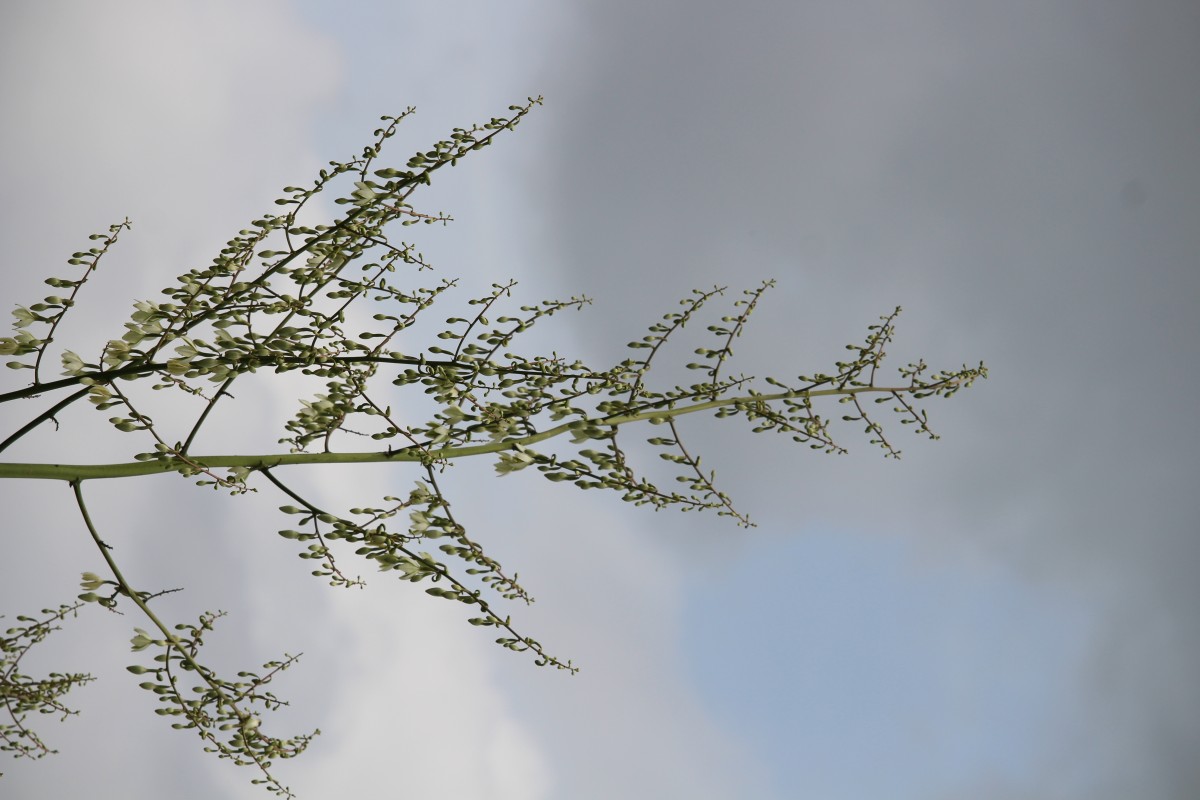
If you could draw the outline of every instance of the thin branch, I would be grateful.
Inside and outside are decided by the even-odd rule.
[[[0,453],[45,421],[54,418],[55,414],[90,392],[90,387],[85,387],[61,400],[8,437],[0,445]]]

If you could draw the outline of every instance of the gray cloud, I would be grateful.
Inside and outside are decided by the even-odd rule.
[[[754,373],[783,358],[808,371],[837,353],[832,348],[896,302],[906,306],[896,352],[926,354],[936,364],[984,357],[995,377],[957,402],[933,410],[947,441],[935,447],[913,446],[898,472],[864,460],[805,470],[806,514],[902,526],[912,544],[949,569],[956,558],[984,557],[1043,583],[1081,593],[1098,627],[1056,714],[1068,738],[1034,778],[980,779],[960,788],[973,796],[1015,797],[1050,786],[1052,796],[1192,796],[1198,787],[1195,673],[1200,664],[1195,617],[1200,598],[1193,572],[1200,559],[1195,492],[1197,428],[1192,413],[1200,272],[1196,267],[1200,112],[1190,98],[1200,59],[1194,45],[1200,17],[1189,3],[960,5],[929,2],[843,6],[595,3],[586,20],[590,46],[558,86],[556,218],[563,284],[592,291],[621,312],[589,318],[598,341],[656,316],[683,283],[699,286],[776,275],[783,283],[755,338],[742,347]],[[770,449],[751,479],[732,478],[734,489],[777,506],[797,468]],[[936,501],[933,523],[898,520],[894,509]],[[864,488],[877,498],[869,507],[855,506],[850,493]]]

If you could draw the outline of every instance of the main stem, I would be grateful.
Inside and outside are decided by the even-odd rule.
[[[912,387],[882,387],[867,386],[752,395],[714,400],[678,408],[658,408],[634,414],[576,420],[530,435],[481,444],[437,447],[412,445],[398,450],[368,452],[189,456],[186,462],[174,459],[109,464],[83,465],[40,463],[0,463],[0,478],[48,479],[75,482],[94,479],[135,477],[197,468],[232,468],[267,469],[281,466],[311,464],[349,464],[391,462],[413,462],[462,458],[523,448],[561,435],[579,428],[581,424],[614,427],[641,421],[672,419],[687,414],[723,407],[781,400],[835,395],[846,396],[868,393],[900,394],[913,391]]]

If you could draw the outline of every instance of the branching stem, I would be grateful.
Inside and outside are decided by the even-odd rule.
[[[171,459],[96,465],[17,463],[0,463],[0,478],[15,478],[65,480],[74,483],[85,480],[142,476],[191,469],[245,468],[259,470],[287,465],[410,462],[462,458],[519,449],[568,433],[582,422],[577,420],[536,433],[482,444],[436,448],[420,445],[391,451],[328,453],[289,453],[285,454],[190,456],[186,462]],[[644,421],[673,419],[686,414],[732,406],[761,403],[776,400],[830,396],[852,396],[865,393],[897,394],[911,392],[911,387],[877,387],[865,386],[742,396],[698,403],[680,408],[659,407],[633,414],[615,415],[583,421],[602,426],[617,426]],[[664,406],[671,401],[660,401]]]

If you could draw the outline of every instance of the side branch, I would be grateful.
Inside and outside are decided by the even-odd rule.
[[[277,356],[268,354],[242,359],[242,365],[257,368],[275,368],[298,369],[336,364],[352,364],[369,363],[468,370],[475,370],[485,365],[497,373],[538,377],[541,371],[517,367],[508,367],[467,360],[443,360],[412,357],[372,355],[352,356],[333,356],[323,359],[315,359],[297,356]],[[173,365],[166,362],[135,362],[115,369],[87,372],[53,381],[37,383],[21,389],[0,393],[0,403],[38,396],[47,392],[78,385],[88,386],[109,384],[117,379],[169,371]],[[581,378],[604,378],[602,374],[582,374]],[[184,367],[190,366],[187,361],[180,360],[179,364]]]

